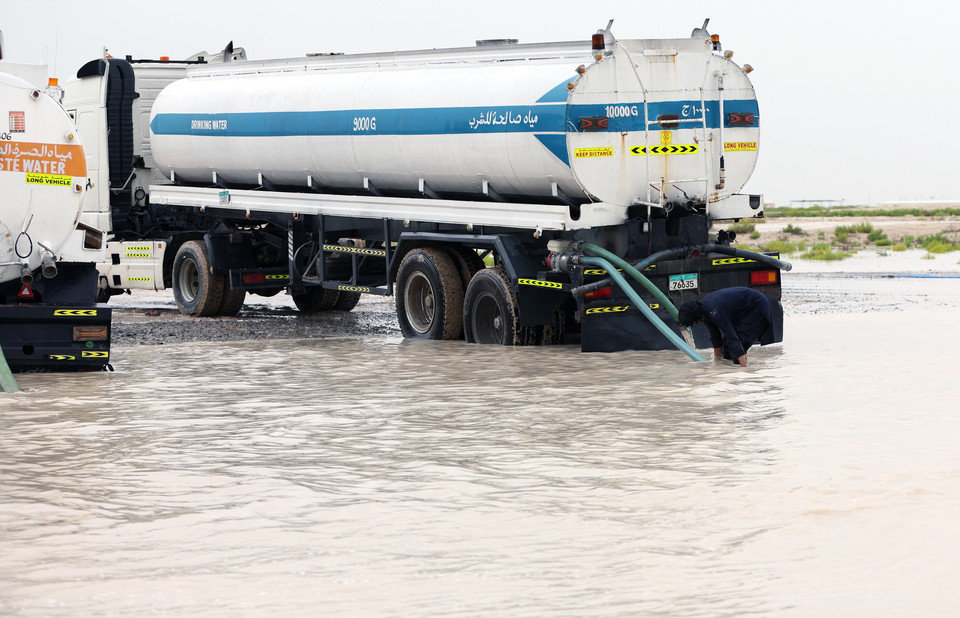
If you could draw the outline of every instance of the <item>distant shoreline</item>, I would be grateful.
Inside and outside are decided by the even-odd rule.
[[[960,252],[960,209],[955,213],[917,215],[912,212],[839,209],[819,209],[831,213],[824,215],[785,216],[782,209],[767,210],[763,219],[745,219],[738,222],[718,223],[713,226],[715,230],[723,229],[736,231],[736,246],[752,250],[775,251],[796,256],[809,252],[817,247],[820,251],[849,254],[865,250],[875,250],[895,254],[910,249],[924,249],[934,254]]]
[[[764,210],[765,218],[773,218],[852,217],[902,217],[906,216],[923,217],[955,217],[960,221],[960,207],[903,207],[897,208],[863,207],[832,207],[813,206],[809,207],[771,207]]]

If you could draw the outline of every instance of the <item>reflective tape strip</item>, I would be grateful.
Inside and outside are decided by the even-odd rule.
[[[751,259],[745,258],[735,257],[733,258],[726,258],[716,259],[712,260],[712,265],[727,265],[745,263],[752,263],[756,261]]]
[[[699,148],[697,144],[684,144],[680,145],[664,145],[642,146],[634,146],[630,148],[631,155],[661,155],[684,154],[695,154],[699,152]]]
[[[324,245],[323,248],[326,251],[344,253],[350,253],[373,256],[384,257],[387,255],[385,250],[356,247],[351,247],[336,245]]]
[[[537,287],[556,289],[563,290],[563,283],[531,279],[518,279],[518,284],[523,285],[527,285]]]

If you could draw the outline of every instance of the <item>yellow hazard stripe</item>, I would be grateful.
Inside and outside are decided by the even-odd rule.
[[[370,288],[366,287],[355,286],[339,285],[337,289],[341,291],[352,292],[357,292],[366,293],[370,292]]]
[[[325,251],[345,253],[351,253],[363,255],[376,256],[382,257],[386,255],[386,251],[381,249],[374,249],[358,247],[351,247],[336,245],[324,245],[323,248]]]
[[[563,290],[563,283],[547,281],[531,279],[518,279],[518,284],[545,288],[558,289]]]
[[[596,307],[587,309],[585,313],[587,315],[591,315],[609,313],[618,313],[627,311],[631,309],[631,306],[611,306],[609,307]],[[660,308],[659,303],[648,304],[648,307],[655,310]]]
[[[109,351],[82,351],[81,357],[86,358],[109,358]]]
[[[745,258],[735,257],[733,258],[724,258],[716,259],[712,260],[712,265],[725,265],[745,263],[751,263],[756,261],[751,259]]]
[[[584,269],[582,273],[586,276],[600,276],[608,274],[608,271],[604,269]],[[650,265],[643,270],[646,271],[652,270],[656,268],[656,265]],[[623,272],[622,269],[617,268],[617,272]]]
[[[699,148],[697,144],[682,144],[678,145],[663,145],[641,146],[634,146],[630,148],[631,155],[661,155],[684,154],[695,154],[699,152]]]
[[[71,317],[78,316],[97,316],[97,310],[77,310],[59,309],[54,311],[54,316],[67,316]]]
[[[624,312],[628,310],[630,306],[612,306],[610,307],[599,307],[591,308],[587,309],[585,313],[589,315],[607,313],[615,313]]]

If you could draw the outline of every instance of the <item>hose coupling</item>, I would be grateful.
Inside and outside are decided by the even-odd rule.
[[[53,278],[57,276],[58,272],[58,268],[56,263],[56,259],[53,253],[45,250],[41,257],[41,273],[44,278]]]
[[[21,262],[21,282],[25,285],[29,285],[33,283],[34,279],[32,271],[28,263],[26,262]]]
[[[717,235],[717,240],[718,244],[724,245],[728,245],[736,239],[737,235],[735,231],[731,230],[720,230]]]

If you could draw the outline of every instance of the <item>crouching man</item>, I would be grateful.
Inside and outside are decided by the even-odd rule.
[[[709,331],[715,359],[726,358],[743,367],[747,366],[747,350],[756,343],[769,343],[773,341],[771,306],[766,296],[755,290],[744,287],[734,287],[720,290],[707,294],[701,301],[686,302],[678,309],[680,325],[687,326],[701,322],[705,323]]]

